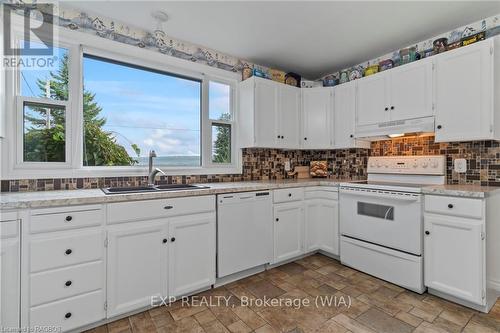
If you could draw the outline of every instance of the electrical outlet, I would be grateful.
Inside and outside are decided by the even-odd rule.
[[[288,160],[286,161],[285,161],[284,165],[285,171],[290,171],[291,169],[290,161]]]
[[[467,163],[466,159],[460,158],[454,160],[454,171],[458,173],[465,173],[467,170]]]

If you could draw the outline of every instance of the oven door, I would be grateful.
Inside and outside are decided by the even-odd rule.
[[[420,194],[381,190],[341,187],[340,192],[340,230],[342,235],[417,255],[422,255],[422,207]]]

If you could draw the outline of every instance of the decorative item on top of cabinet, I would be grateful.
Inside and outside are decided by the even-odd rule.
[[[327,177],[328,175],[328,161],[311,161],[310,164],[310,174],[312,177],[323,178]]]
[[[477,42],[485,39],[485,32],[483,31],[468,37],[463,38],[461,41],[462,46],[466,46]]]
[[[392,59],[388,59],[381,61],[379,64],[380,72],[384,71],[388,69],[390,69],[394,67],[394,63],[393,63]]]
[[[369,66],[365,69],[364,74],[365,77],[368,76],[375,74],[379,72],[379,68],[380,68],[378,64],[374,65]]]
[[[434,54],[442,53],[446,51],[447,51],[447,45],[448,39],[446,38],[438,38],[440,39],[436,39],[433,43],[433,46]]]
[[[301,85],[301,76],[295,73],[291,72],[290,72],[285,75],[285,84],[290,85],[296,87],[300,87]]]

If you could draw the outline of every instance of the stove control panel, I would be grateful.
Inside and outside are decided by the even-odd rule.
[[[433,155],[431,156],[394,156],[372,157],[368,157],[368,173],[399,174],[433,175],[445,175],[446,171],[446,159],[444,155]]]

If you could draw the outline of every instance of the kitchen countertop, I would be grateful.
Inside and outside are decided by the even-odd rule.
[[[73,190],[51,191],[27,192],[5,193],[0,194],[0,210],[12,209],[35,208],[76,205],[89,204],[96,204],[118,202],[181,197],[211,195],[226,193],[251,191],[308,186],[335,186],[343,182],[352,181],[349,179],[304,179],[294,180],[276,180],[254,181],[229,182],[198,184],[211,187],[206,189],[167,191],[140,193],[117,194],[107,195],[100,189],[89,189]]]
[[[422,194],[442,195],[463,197],[476,198],[484,198],[491,195],[495,194],[500,193],[500,187],[491,186],[469,185],[431,185],[422,188]]]
[[[101,189],[90,189],[72,190],[28,192],[4,193],[0,194],[0,209],[4,210],[11,209],[36,208],[90,204],[97,204],[130,201],[210,195],[237,192],[253,191],[308,186],[336,186],[341,183],[352,182],[357,180],[345,179],[295,179],[291,180],[274,180],[230,182],[199,184],[208,186],[211,188],[192,190],[164,191],[141,193],[116,194],[108,195],[104,194]],[[483,198],[500,191],[500,187],[494,187],[474,185],[431,185],[422,188],[422,194],[444,195],[477,198]]]

